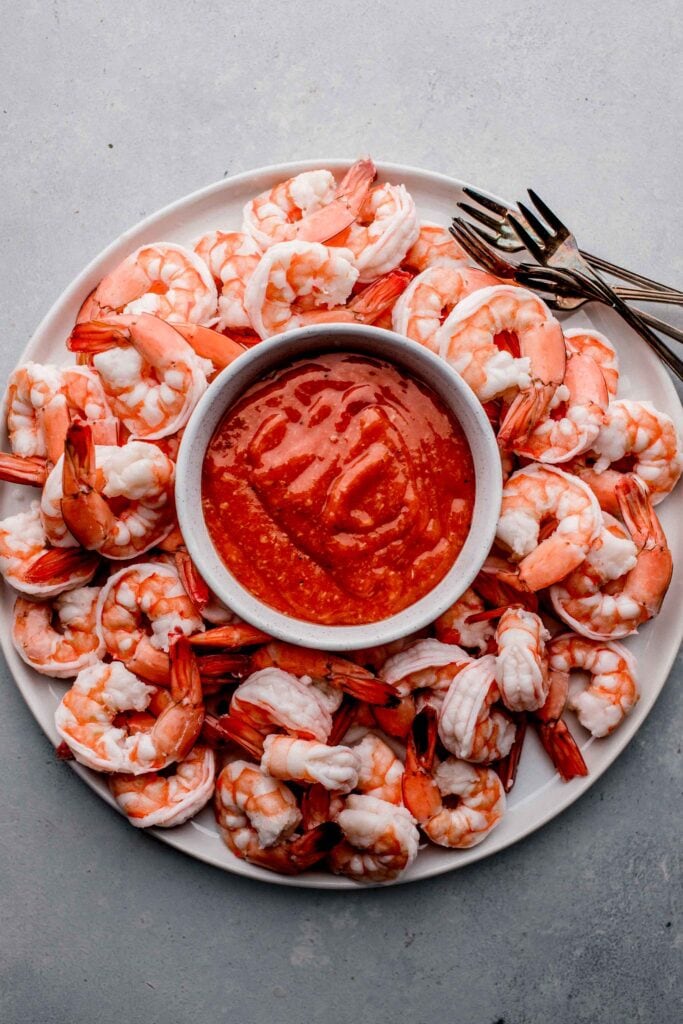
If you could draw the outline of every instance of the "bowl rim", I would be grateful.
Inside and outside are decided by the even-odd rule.
[[[387,643],[413,633],[436,619],[467,589],[481,567],[494,540],[502,495],[502,473],[500,455],[495,435],[481,403],[462,377],[444,360],[430,350],[394,332],[368,325],[331,323],[297,328],[258,343],[225,368],[207,388],[194,410],[183,434],[177,460],[175,490],[178,521],[190,556],[212,591],[239,617],[277,639],[314,649],[348,651]],[[470,531],[454,563],[438,584],[422,598],[386,619],[357,625],[326,625],[295,618],[270,607],[244,587],[221,560],[211,540],[197,495],[201,493],[202,470],[206,448],[225,414],[247,388],[278,367],[310,354],[345,350],[359,352],[392,362],[433,388],[454,414],[465,432],[475,465],[475,500]]]

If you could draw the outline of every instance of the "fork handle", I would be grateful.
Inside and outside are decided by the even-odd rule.
[[[664,334],[679,342],[683,342],[683,330],[679,329],[659,318],[635,307],[631,307],[636,314],[647,324]]]
[[[604,282],[600,282],[608,301],[622,317],[646,342],[659,356],[664,363],[683,382],[683,361],[671,351],[665,343],[655,334],[637,311],[629,306]]]
[[[683,297],[683,292],[653,280],[610,262],[602,258],[581,250],[581,255],[594,267],[602,270],[612,275],[639,285],[646,287],[654,288],[659,291],[671,293],[679,297]]]

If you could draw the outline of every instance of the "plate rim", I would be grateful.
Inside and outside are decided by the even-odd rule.
[[[639,716],[627,719],[619,731],[610,736],[610,744],[603,754],[603,762],[585,777],[558,784],[558,775],[553,776],[533,794],[537,807],[511,836],[496,839],[496,832],[484,843],[466,850],[451,850],[453,863],[432,862],[418,859],[409,870],[389,885],[401,885],[433,878],[495,855],[519,842],[561,814],[584,795],[614,763],[642,726],[666,684],[683,639],[683,615],[676,622],[676,633],[665,659],[661,662],[662,680],[656,691],[641,695]],[[96,254],[60,293],[40,320],[23,349],[15,365],[25,362],[52,319],[66,306],[80,297],[82,301],[108,268],[107,264],[135,238],[142,236],[159,221],[217,194],[262,178],[284,179],[306,170],[324,167],[334,171],[345,170],[356,158],[335,157],[280,162],[249,169],[208,184],[166,204],[127,228]],[[191,849],[181,833],[152,827],[144,831],[174,849],[215,868],[255,880],[288,887],[333,891],[360,892],[377,887],[388,888],[387,883],[360,884],[343,877],[318,873],[289,876],[278,875],[232,856],[228,861],[212,858],[208,851]],[[428,186],[437,183],[448,189],[473,188],[499,202],[508,202],[496,194],[453,176],[403,163],[376,161],[381,177],[396,178],[407,175],[420,179]],[[59,739],[53,725],[48,727],[41,721],[39,705],[28,685],[24,686],[19,672],[30,669],[14,650],[9,629],[0,633],[0,645],[15,685],[40,728],[54,745]],[[654,356],[643,350],[670,402],[678,411],[677,426],[680,431],[683,415],[677,391],[663,364]],[[99,775],[70,760],[69,765],[94,793],[124,817]],[[538,807],[538,797],[551,788],[556,789],[559,799],[550,807]],[[3,580],[5,590],[14,593]]]

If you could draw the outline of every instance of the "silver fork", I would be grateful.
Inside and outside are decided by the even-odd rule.
[[[610,290],[599,279],[595,281],[571,267],[552,267],[527,263],[515,264],[506,259],[482,240],[475,227],[457,216],[450,229],[455,238],[476,262],[491,273],[502,278],[509,278],[542,294],[550,308],[561,310],[573,309],[587,301],[603,301],[616,307],[617,301],[625,307],[629,315],[626,319],[635,321],[632,325],[644,338],[679,379],[683,380],[683,362],[646,326],[638,322],[637,315],[616,296],[612,301],[609,297]]]
[[[474,229],[488,244],[502,251],[512,253],[522,252],[524,248],[510,218],[518,216],[518,212],[469,187],[465,187],[464,191],[469,197],[482,205],[490,213],[466,203],[458,203],[459,207],[471,217],[493,230],[495,234],[491,235],[475,224]],[[642,282],[643,287],[652,288],[663,296],[658,301],[676,304],[683,302],[683,293],[586,253],[579,249],[573,234],[573,251],[558,254],[560,259],[570,255],[574,267],[609,288],[595,268],[599,266],[632,281]],[[635,313],[647,324],[679,342],[683,342],[683,332],[662,319],[633,306]],[[644,301],[654,301],[647,295],[639,296]],[[552,265],[566,265],[558,261]]]
[[[513,209],[466,185],[463,190],[467,196],[475,202],[477,207],[460,201],[457,205],[475,221],[492,230],[492,235],[475,225],[475,229],[487,244],[503,252],[512,253],[522,252],[524,248],[508,220],[508,214],[517,212]],[[619,266],[578,248],[579,255],[595,269],[600,270],[647,289],[653,289],[666,295],[670,295],[673,301],[683,301],[683,291],[671,287]]]
[[[482,240],[482,232],[477,231],[476,226],[461,218],[454,217],[450,231],[459,243],[477,263],[489,272],[499,277],[510,278],[544,293],[545,302],[552,308],[562,311],[572,311],[592,301],[605,301],[602,293],[594,289],[589,290],[575,278],[560,274],[560,267],[549,273],[535,264],[513,263],[506,259]],[[613,290],[623,299],[648,297],[648,301],[659,301],[653,296],[661,296],[661,291],[654,289],[617,287]],[[522,251],[521,245],[515,251]]]

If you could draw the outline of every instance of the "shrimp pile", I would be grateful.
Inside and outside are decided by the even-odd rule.
[[[617,730],[640,698],[636,659],[621,642],[658,614],[672,577],[672,557],[656,509],[675,487],[683,467],[682,446],[672,419],[649,402],[620,396],[618,352],[608,337],[587,328],[566,330],[538,296],[474,266],[444,226],[420,219],[412,197],[403,184],[378,180],[375,164],[366,156],[339,179],[322,167],[274,184],[245,204],[242,224],[220,225],[186,246],[171,242],[148,243],[125,257],[84,299],[65,344],[70,365],[27,363],[11,373],[5,394],[9,450],[0,454],[0,479],[20,486],[26,502],[0,524],[0,574],[15,593],[11,640],[26,665],[63,688],[55,714],[60,756],[104,774],[119,811],[137,828],[178,828],[198,814],[212,815],[231,855],[280,874],[324,869],[362,884],[390,884],[411,868],[424,844],[463,850],[485,841],[503,818],[530,726],[563,781],[588,774],[581,745]],[[186,551],[174,508],[175,464],[185,425],[211,380],[253,345],[297,326],[333,322],[387,327],[445,360],[473,388],[497,434],[505,485],[494,547],[471,586],[427,628],[394,642],[341,656],[281,643],[241,620],[208,589]]]

